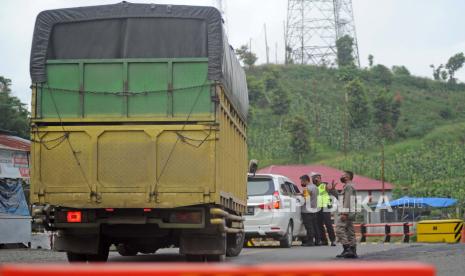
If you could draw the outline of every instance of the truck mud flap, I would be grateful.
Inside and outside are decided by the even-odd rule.
[[[100,236],[98,235],[72,235],[62,234],[55,236],[54,244],[53,250],[63,252],[70,252],[84,254],[96,254],[99,252]]]
[[[192,233],[181,235],[180,244],[180,253],[184,255],[225,255],[226,249],[226,236],[224,233],[215,235],[207,235],[199,233],[198,234]]]

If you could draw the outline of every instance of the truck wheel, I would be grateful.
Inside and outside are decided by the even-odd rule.
[[[225,255],[206,255],[205,258],[207,262],[221,262],[225,261]]]
[[[291,221],[288,226],[287,231],[285,235],[280,241],[280,247],[283,248],[288,248],[292,247],[293,237],[293,226]]]
[[[197,255],[187,254],[189,255],[185,255],[186,261],[189,262],[204,262],[205,260],[204,255]]]
[[[229,257],[235,257],[239,255],[244,245],[245,239],[245,235],[242,231],[242,233],[230,234],[227,235],[227,241],[226,256]]]
[[[110,245],[102,244],[99,249],[99,252],[96,254],[88,254],[87,257],[88,262],[107,262],[109,255],[109,249]]]
[[[133,256],[137,255],[138,251],[133,248],[130,246],[129,245],[120,243],[121,244],[118,244],[116,248],[117,248],[117,252],[122,256]]]
[[[86,254],[82,254],[70,252],[66,252],[67,256],[68,262],[72,263],[75,262],[87,262],[87,256]]]

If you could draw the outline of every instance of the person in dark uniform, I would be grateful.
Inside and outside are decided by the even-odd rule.
[[[356,240],[355,231],[353,223],[355,219],[356,203],[356,191],[352,182],[353,178],[353,172],[349,171],[345,171],[343,175],[340,180],[344,185],[343,189],[339,197],[340,202],[342,199],[342,206],[343,208],[338,217],[336,225],[336,234],[338,241],[342,244],[343,248],[343,252],[335,257],[352,258],[358,258],[356,250]]]

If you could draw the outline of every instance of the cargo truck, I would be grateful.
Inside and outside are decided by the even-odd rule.
[[[31,156],[31,200],[34,204],[33,213],[35,221],[56,232],[53,249],[67,253],[69,261],[107,261],[110,245],[115,245],[121,255],[135,255],[139,253],[153,253],[161,248],[176,246],[187,259],[197,261],[220,261],[226,256],[237,256],[242,249],[244,237],[242,216],[246,209],[247,164],[246,123],[248,96],[245,74],[227,40],[220,12],[212,7],[122,3],[118,4],[42,11],[37,17],[33,37],[30,65],[32,83]]]

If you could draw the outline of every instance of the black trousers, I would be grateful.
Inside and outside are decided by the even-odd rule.
[[[335,234],[331,219],[331,212],[324,212],[324,208],[322,208],[317,214],[317,223],[320,235],[320,240],[323,242],[327,242],[327,238],[326,233],[327,232],[330,241],[333,242],[335,241]],[[326,230],[325,232],[325,228],[326,226]]]
[[[317,213],[302,213],[302,217],[303,223],[306,229],[307,235],[307,243],[313,244],[314,243],[319,243],[320,241],[320,237],[321,235],[318,226],[317,217]]]

